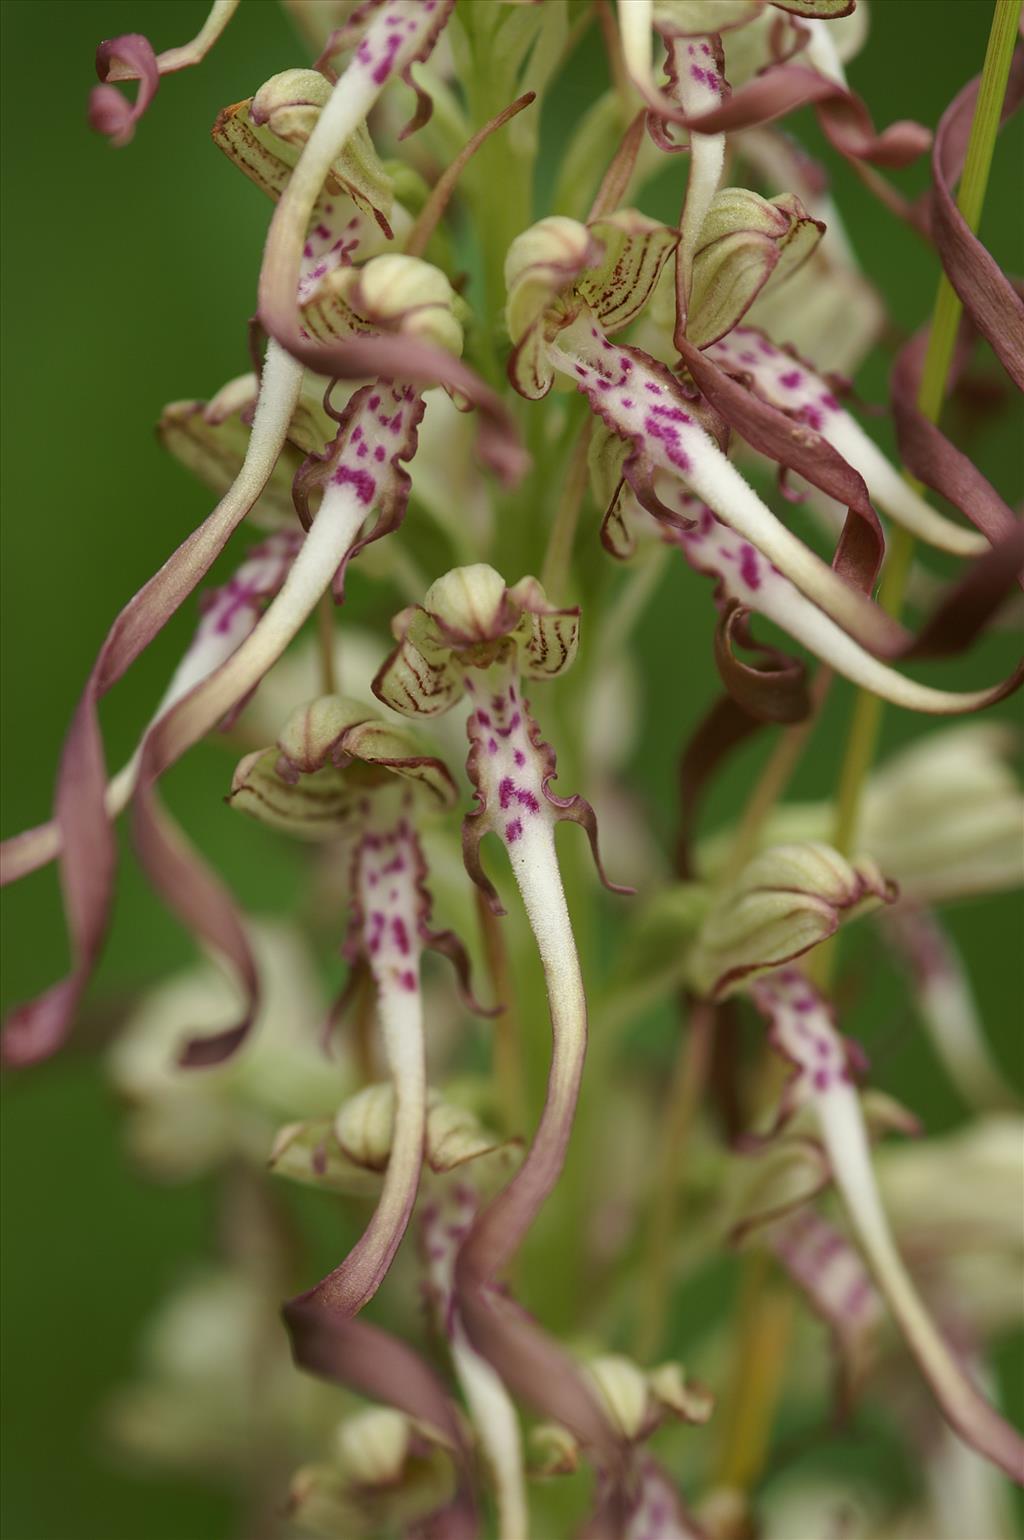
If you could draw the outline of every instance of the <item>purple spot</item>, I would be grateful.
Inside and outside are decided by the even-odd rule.
[[[416,974],[411,970],[405,970],[399,976],[399,980],[402,987],[408,992],[416,992],[417,986]]]
[[[376,489],[376,482],[373,476],[366,471],[358,468],[351,468],[343,464],[337,468],[332,478],[334,483],[340,485],[350,484],[355,488],[358,500],[366,506],[372,503]]]
[[[522,822],[518,819],[514,819],[505,825],[505,836],[509,844],[515,843],[522,836]]]
[[[649,435],[664,446],[665,453],[671,464],[684,473],[690,468],[690,460],[680,446],[678,430],[672,425],[660,423],[652,414],[645,419],[644,428]]]
[[[525,763],[526,757],[522,750],[516,749],[514,752],[514,759],[517,766],[522,767]]]
[[[369,399],[367,403],[369,410],[376,411],[380,404],[381,398],[379,394],[374,394]]]
[[[506,777],[501,780],[498,787],[499,799],[499,803],[502,809],[506,809],[510,806],[515,794],[515,788],[514,783],[511,778]]]
[[[645,389],[652,394],[657,395],[662,394],[662,387],[654,382],[645,381]]]
[[[708,82],[705,72],[700,66],[695,64],[690,66],[690,72],[692,79],[701,84],[707,84]]]
[[[496,754],[498,750],[498,745],[495,738],[491,737],[488,741],[488,752],[492,755]]]
[[[803,377],[802,373],[798,370],[791,370],[779,377],[779,381],[782,386],[788,389],[795,389],[801,384]]]
[[[383,85],[391,72],[396,54],[400,45],[400,39],[398,34],[391,34],[386,41],[386,52],[372,73],[372,79],[375,84]]]
[[[831,1082],[831,1075],[827,1069],[822,1068],[815,1071],[813,1079],[814,1086],[817,1091],[823,1092],[828,1089]]]
[[[634,401],[630,398],[623,398],[621,404],[624,409],[631,409],[634,405]]]
[[[384,461],[386,452],[383,446],[379,445],[374,449],[374,458],[379,463]]]
[[[402,955],[409,955],[410,945],[408,931],[404,921],[399,916],[392,919],[392,932],[397,946]]]
[[[833,410],[837,411],[840,409],[838,399],[830,392],[825,392],[819,397],[820,404],[829,410]]]
[[[489,727],[491,724],[491,719],[489,715],[482,710],[477,710],[477,720],[480,725],[484,727]]]
[[[761,580],[757,555],[755,550],[750,544],[744,543],[741,553],[740,564],[740,576],[750,589],[757,590],[760,586]]]
[[[352,430],[351,438],[353,442],[358,442],[363,436],[363,430],[361,426],[357,425]]]

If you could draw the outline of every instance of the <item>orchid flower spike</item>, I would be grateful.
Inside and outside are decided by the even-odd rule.
[[[245,756],[234,774],[231,805],[274,827],[306,839],[323,840],[350,834],[353,844],[351,876],[352,915],[344,951],[354,972],[368,973],[374,986],[384,1049],[393,1087],[393,1104],[377,1113],[390,1123],[384,1184],[371,1225],[347,1259],[302,1299],[347,1317],[355,1315],[379,1288],[403,1236],[415,1200],[427,1133],[427,1094],[420,962],[424,947],[438,948],[454,960],[461,981],[468,992],[468,960],[454,934],[429,929],[430,901],[425,888],[426,866],[416,828],[415,802],[441,812],[455,803],[455,786],[441,760],[425,752],[408,729],[390,726],[355,702],[329,695],[296,710],[273,747]]]

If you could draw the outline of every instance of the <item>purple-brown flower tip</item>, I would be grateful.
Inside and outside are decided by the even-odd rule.
[[[118,147],[128,144],[134,136],[135,126],[147,110],[158,88],[160,73],[155,53],[148,39],[140,34],[127,34],[100,44],[96,57],[96,70],[102,83],[90,92],[88,115],[90,127],[109,138],[112,144]],[[138,88],[135,101],[131,102],[108,81],[112,75],[115,79],[138,80]]]

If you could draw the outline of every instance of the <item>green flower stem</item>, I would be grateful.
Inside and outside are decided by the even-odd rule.
[[[534,156],[522,153],[507,134],[498,133],[484,144],[467,170],[465,180],[473,195],[474,223],[481,250],[485,302],[482,311],[486,319],[486,331],[492,339],[501,335],[505,295],[504,268],[506,253],[516,235],[531,223],[531,182]],[[509,49],[502,34],[509,21],[509,8],[497,5],[472,5],[463,12],[472,66],[467,77],[467,104],[473,130],[478,130],[518,95],[517,83],[507,61]]]
[[[995,0],[988,46],[957,201],[958,208],[972,231],[978,228],[984,201],[1023,0]],[[834,844],[842,853],[848,853],[855,834],[863,788],[875,756],[882,717],[882,702],[875,696],[860,691],[854,707],[838,789]],[[962,309],[960,301],[944,272],[940,276],[918,398],[919,410],[934,423],[939,422]],[[878,600],[887,613],[897,616],[902,607],[914,549],[914,539],[899,527],[893,531]]]
[[[705,1086],[710,1063],[714,1014],[711,1006],[701,1001],[691,1012],[677,1054],[676,1062],[663,1113],[663,1135],[656,1167],[641,1272],[642,1284],[636,1334],[636,1353],[641,1362],[651,1359],[660,1347],[670,1295],[673,1244],[680,1222],[686,1173],[685,1154]]]
[[[765,819],[782,796],[800,760],[806,743],[816,724],[833,677],[830,668],[820,668],[810,686],[811,708],[806,719],[784,729],[778,737],[744,810],[721,880],[723,887],[732,882],[757,851],[759,836]]]
[[[325,695],[337,694],[337,687],[334,652],[335,643],[334,604],[332,593],[328,590],[322,597],[317,607],[317,640],[322,689]]]
[[[572,555],[579,515],[587,489],[588,477],[588,452],[591,434],[591,419],[587,420],[572,450],[551,529],[541,573],[541,582],[548,596],[556,603],[566,602],[572,561]]]

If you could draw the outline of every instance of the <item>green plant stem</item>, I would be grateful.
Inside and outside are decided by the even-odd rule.
[[[707,1078],[714,1018],[712,1007],[702,1002],[693,1011],[679,1045],[676,1063],[663,1114],[663,1136],[655,1176],[641,1274],[641,1303],[637,1318],[636,1351],[641,1363],[655,1354],[661,1344],[670,1291],[673,1236],[681,1214],[686,1149]]]
[[[747,801],[722,877],[723,886],[734,880],[755,853],[763,823],[784,792],[798,764],[808,738],[816,725],[821,708],[832,680],[831,670],[822,667],[816,675],[810,689],[811,709],[805,720],[784,729],[780,734]]]
[[[587,487],[588,475],[588,452],[592,425],[588,418],[571,453],[561,494],[559,498],[541,571],[541,581],[547,595],[557,603],[565,602],[571,567],[573,546],[580,512]]]
[[[319,602],[317,609],[317,638],[322,690],[326,695],[336,694],[337,688],[335,661],[335,641],[334,602],[332,593],[329,588]]]
[[[995,0],[991,28],[957,202],[958,209],[973,232],[977,229],[981,216],[1023,0]],[[838,789],[834,844],[839,851],[848,853],[856,830],[863,789],[875,756],[882,717],[882,702],[876,697],[860,691],[854,707]],[[944,272],[940,275],[918,397],[919,410],[934,424],[940,418],[963,305]],[[898,616],[902,608],[914,550],[914,538],[898,527],[893,533],[879,594],[880,605],[891,615]]]

